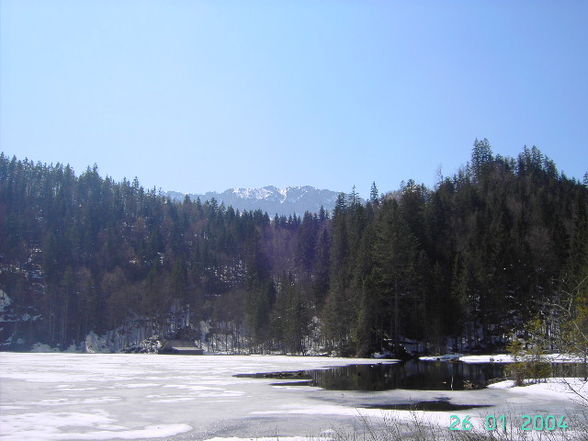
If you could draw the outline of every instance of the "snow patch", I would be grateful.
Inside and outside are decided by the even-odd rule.
[[[266,200],[276,193],[277,188],[270,186],[260,188],[235,188],[231,191],[238,197],[246,199]]]
[[[85,348],[87,353],[102,353],[111,352],[109,349],[105,339],[102,337],[100,337],[91,330],[86,337],[85,344]]]
[[[459,361],[466,363],[511,363],[515,362],[514,357],[509,354],[495,354],[493,355],[471,355],[459,357]],[[580,363],[584,361],[581,357],[568,354],[563,354],[556,353],[552,354],[547,354],[541,355],[541,360],[553,363]],[[519,357],[519,360],[524,361],[533,357],[529,356],[527,357]]]
[[[5,309],[12,304],[12,301],[6,292],[2,290],[0,290],[0,313],[4,312]]]
[[[514,362],[513,356],[509,354],[496,354],[494,355],[471,355],[459,357],[459,361],[466,363],[510,363]]]
[[[32,346],[31,351],[31,352],[38,353],[43,353],[60,352],[59,349],[48,346],[50,345],[39,343],[37,343]]]
[[[588,394],[588,383],[580,378],[559,378],[547,378],[544,382],[535,384],[529,384],[521,386],[515,386],[513,380],[507,380],[489,385],[488,388],[495,389],[505,389],[511,392],[533,395],[537,395],[573,401],[579,399],[579,395],[586,397]]]

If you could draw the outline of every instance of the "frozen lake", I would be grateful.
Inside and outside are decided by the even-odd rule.
[[[173,356],[129,354],[7,353],[0,353],[0,439],[8,441],[140,439],[199,440],[223,437],[249,437],[329,436],[331,429],[361,431],[363,416],[373,420],[392,417],[406,422],[414,417],[409,411],[369,408],[424,401],[447,401],[453,404],[489,406],[465,411],[431,412],[415,412],[420,417],[448,428],[450,415],[527,414],[577,415],[581,408],[564,393],[512,390],[497,388],[467,391],[428,391],[401,389],[377,392],[329,390],[306,386],[275,386],[276,379],[236,378],[234,374],[303,370],[357,364],[375,364],[378,360],[312,357],[261,356]]]

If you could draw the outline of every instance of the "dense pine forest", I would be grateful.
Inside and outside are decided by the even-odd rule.
[[[374,183],[369,200],[364,203],[355,192],[339,196],[335,211],[278,218],[259,211],[241,212],[211,201],[189,200],[173,202],[159,191],[144,189],[139,182],[100,177],[96,166],[77,176],[70,166],[50,165],[0,155],[0,287],[2,298],[1,349],[26,349],[36,341],[62,348],[83,342],[89,332],[104,334],[131,320],[149,319],[164,331],[172,316],[182,316],[182,327],[194,330],[197,339],[214,341],[220,351],[334,352],[346,355],[367,355],[377,352],[398,352],[401,346],[421,352],[504,348],[510,334],[531,320],[541,318],[546,338],[555,337],[565,316],[560,310],[588,294],[584,281],[588,275],[588,183],[567,178],[536,148],[525,148],[516,159],[494,155],[487,140],[475,141],[470,161],[452,177],[440,177],[433,190],[410,180],[394,192],[381,195]]]

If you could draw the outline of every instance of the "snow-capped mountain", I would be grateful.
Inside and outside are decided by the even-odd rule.
[[[232,188],[221,193],[215,192],[208,192],[204,194],[189,194],[190,198],[194,200],[199,197],[202,202],[214,198],[220,203],[241,210],[253,210],[260,209],[266,212],[271,216],[275,214],[288,216],[292,214],[303,215],[305,211],[318,213],[322,205],[329,213],[333,210],[339,193],[331,190],[317,189],[311,186],[294,186],[280,189],[274,186],[267,186],[260,188]],[[168,196],[176,200],[182,200],[186,194],[175,192],[168,192]]]

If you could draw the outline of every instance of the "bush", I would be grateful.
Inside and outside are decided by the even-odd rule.
[[[524,362],[516,362],[506,366],[505,371],[506,376],[512,380],[513,380],[516,386],[522,386],[524,383],[524,381],[527,377],[527,364]]]

